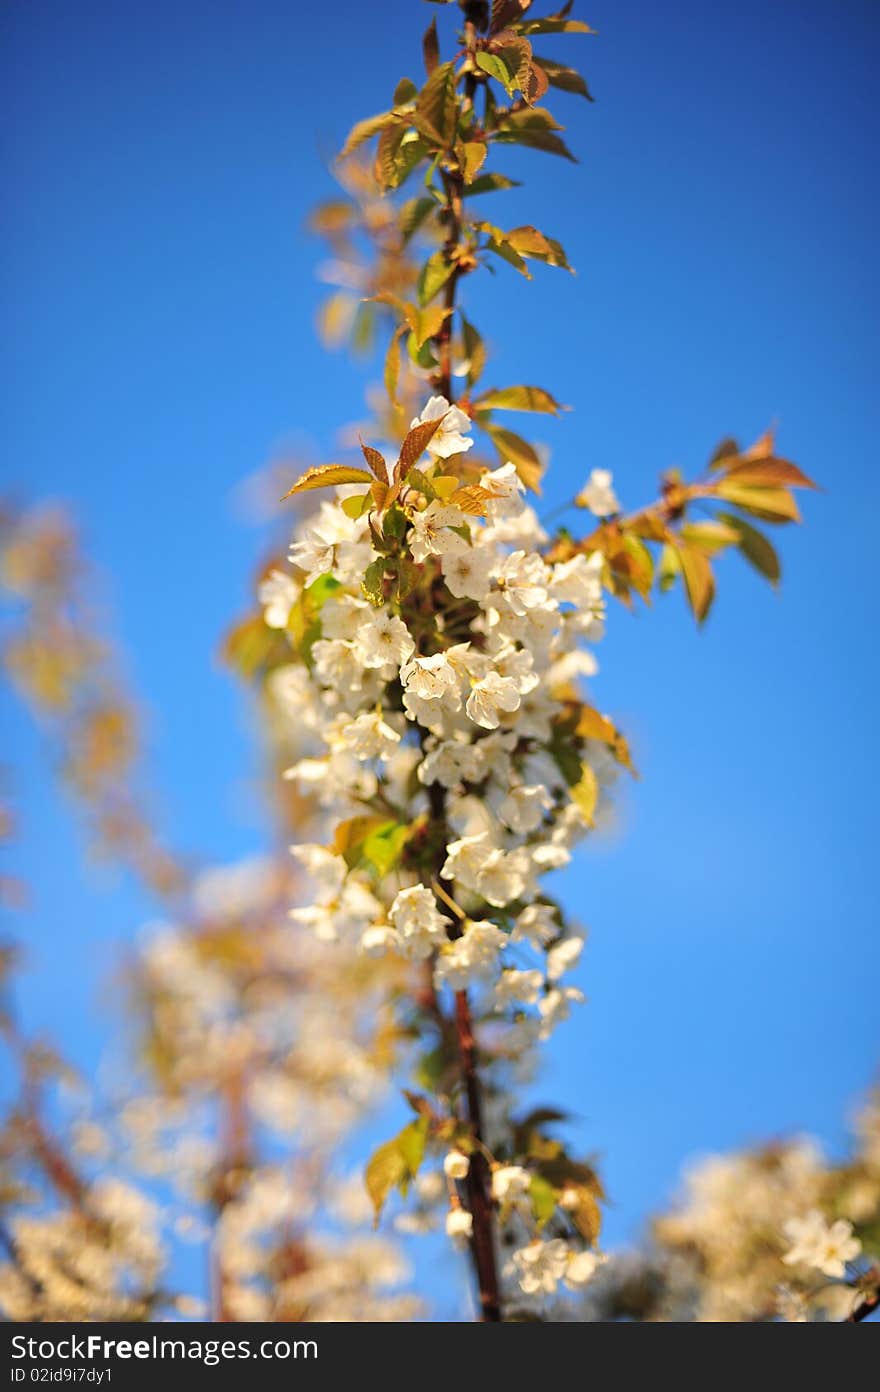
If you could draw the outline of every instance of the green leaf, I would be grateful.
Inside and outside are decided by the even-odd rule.
[[[462,347],[467,366],[467,386],[472,387],[482,374],[485,366],[486,356],[485,346],[481,336],[477,330],[465,317],[460,311],[462,339]]]
[[[422,568],[405,555],[400,557],[397,563],[396,586],[397,601],[402,601],[415,590],[422,576]],[[409,477],[410,482],[412,478],[412,472]]]
[[[553,60],[536,57],[535,61],[545,71],[551,85],[565,92],[581,95],[592,102],[593,100],[583,76],[575,69],[561,64]]]
[[[418,1172],[424,1158],[429,1121],[428,1116],[419,1116],[399,1133],[397,1140],[399,1149],[406,1167],[407,1179],[414,1178]]]
[[[376,1226],[388,1195],[393,1188],[400,1185],[405,1180],[407,1173],[406,1163],[398,1145],[397,1137],[377,1148],[369,1160],[365,1170],[365,1184],[374,1209],[374,1222]]]
[[[389,508],[385,516],[383,526],[383,534],[386,540],[395,541],[402,539],[408,529],[409,521],[406,514],[398,504],[394,503]]]
[[[557,134],[548,130],[535,130],[524,129],[518,130],[497,132],[495,139],[500,142],[519,145],[558,155],[576,163],[578,162],[576,158]]]
[[[777,552],[767,537],[759,530],[735,514],[720,513],[719,517],[736,533],[738,538],[737,545],[744,558],[763,576],[775,586],[781,580],[781,566]]]
[[[395,111],[387,111],[365,119],[355,124],[349,133],[338,158],[343,159],[360,146],[384,130],[401,122],[402,118]]]
[[[436,66],[417,99],[416,108],[417,114],[443,145],[450,145],[454,136],[457,114],[455,69],[452,61]]]
[[[531,386],[517,385],[502,389],[494,389],[485,393],[474,402],[475,408],[480,411],[499,409],[516,410],[551,414],[555,415],[564,409],[546,390]]]
[[[436,296],[446,283],[451,275],[454,268],[443,251],[437,251],[431,255],[422,268],[418,282],[418,293],[420,302],[423,306],[428,304]]]
[[[466,186],[461,195],[466,198],[494,191],[501,191],[521,186],[519,182],[501,174],[492,172],[479,175],[470,186]]]
[[[407,478],[408,487],[413,488],[419,491],[431,502],[437,495],[437,494],[432,482],[424,473],[419,470],[412,468],[409,472]]]
[[[424,1158],[426,1143],[430,1121],[428,1116],[422,1115],[404,1127],[398,1135],[378,1148],[367,1163],[365,1174],[365,1184],[374,1208],[374,1220],[376,1225],[389,1192],[395,1187],[405,1194],[410,1181],[416,1176]]]
[[[557,1206],[556,1192],[552,1185],[539,1174],[532,1174],[529,1186],[529,1195],[533,1213],[539,1232],[553,1216]]]
[[[516,89],[516,71],[509,68],[507,63],[497,54],[479,50],[474,57],[478,67],[503,85],[508,95],[512,97]]]
[[[384,579],[386,564],[384,557],[379,557],[368,565],[361,583],[362,592],[374,607],[381,607],[384,602]]]
[[[430,214],[436,209],[437,205],[432,197],[426,195],[410,200],[402,206],[398,219],[398,223],[405,242],[409,241],[415,234]]]
[[[387,818],[374,814],[365,814],[342,820],[335,828],[332,846],[333,852],[344,859],[349,869],[353,869],[361,860],[365,843],[369,836],[378,829],[392,825]]]
[[[385,825],[376,829],[363,842],[363,859],[375,869],[380,877],[387,875],[398,863],[410,833],[410,827],[406,824],[400,824],[389,820]]]

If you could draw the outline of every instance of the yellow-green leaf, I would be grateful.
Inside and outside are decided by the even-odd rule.
[[[518,385],[502,389],[494,389],[485,393],[474,402],[475,409],[482,411],[494,409],[504,409],[553,414],[557,414],[564,409],[547,391],[537,387]]]
[[[345,158],[361,145],[384,130],[400,122],[401,118],[395,111],[387,111],[360,121],[353,126],[340,153],[340,159]]]
[[[733,465],[726,471],[726,479],[740,485],[764,487],[797,487],[814,489],[818,486],[795,465],[789,461],[773,457],[763,459],[747,460]]]
[[[378,1220],[388,1195],[393,1188],[401,1183],[407,1172],[406,1163],[395,1138],[378,1147],[369,1160],[365,1170],[365,1184],[374,1209],[374,1222],[378,1225]]]
[[[516,88],[516,74],[498,54],[482,51],[475,53],[475,60],[478,67],[503,85],[508,95],[512,96]]]
[[[363,469],[346,465],[329,464],[313,467],[307,470],[283,496],[282,501],[295,494],[323,487],[365,482],[371,483],[371,475]]]
[[[588,764],[582,763],[581,776],[578,782],[569,788],[570,796],[577,806],[585,822],[593,826],[594,816],[599,796],[599,785],[593,770]]]
[[[344,820],[338,824],[335,830],[332,845],[334,853],[343,857],[351,867],[360,857],[361,849],[368,836],[379,828],[388,827],[388,818],[374,814],[365,814]]]
[[[369,508],[371,504],[371,493],[367,492],[357,494],[342,500],[341,507],[346,516],[355,520],[362,516]]]
[[[676,545],[689,604],[698,622],[702,623],[710,610],[715,590],[712,568],[705,552],[684,542],[678,541]]]
[[[800,520],[800,514],[795,498],[784,488],[778,488],[747,486],[725,477],[715,487],[715,495],[743,509],[751,515],[767,521],[779,523]]]
[[[775,586],[781,578],[781,566],[777,552],[767,537],[759,530],[736,514],[720,514],[724,521],[736,534],[738,539],[737,544],[742,555],[759,573]]]
[[[446,283],[453,272],[454,267],[442,250],[434,253],[430,256],[422,268],[418,282],[418,294],[421,305],[425,306],[434,298]]]
[[[470,141],[464,143],[461,148],[461,161],[462,173],[466,184],[471,184],[476,177],[486,160],[488,148],[484,141]]]
[[[417,99],[416,110],[419,116],[440,139],[440,143],[450,143],[454,134],[457,109],[455,89],[456,82],[453,62],[436,65]]]
[[[527,488],[540,495],[540,482],[544,469],[544,465],[534,447],[519,435],[487,422],[483,427],[494,443],[503,462],[511,462],[515,465],[518,475]]]

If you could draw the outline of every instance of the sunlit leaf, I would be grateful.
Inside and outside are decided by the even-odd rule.
[[[785,488],[753,487],[724,478],[715,486],[715,492],[718,497],[741,508],[751,515],[770,522],[800,521],[800,512],[793,496]]]
[[[481,395],[474,403],[476,409],[480,410],[503,409],[552,414],[557,414],[564,409],[546,390],[532,386],[517,385],[502,389],[493,389]]]
[[[569,793],[572,799],[576,804],[585,822],[589,825],[593,824],[599,796],[599,785],[593,770],[588,764],[583,763],[581,769],[581,775],[577,783],[569,788]]]
[[[483,427],[494,443],[503,462],[511,462],[515,465],[518,475],[527,488],[540,495],[540,481],[545,467],[534,447],[516,433],[487,422]]]
[[[446,283],[455,268],[443,251],[437,251],[430,256],[421,271],[418,283],[418,292],[421,305],[425,306],[436,296]]]
[[[737,536],[737,544],[742,555],[759,573],[775,585],[781,580],[781,566],[777,552],[767,537],[759,530],[735,514],[723,513],[719,515]]]
[[[428,444],[437,432],[442,424],[444,417],[420,423],[411,428],[406,436],[402,445],[398,462],[394,470],[394,482],[399,483],[405,480],[410,469],[423,454]]]
[[[295,494],[323,487],[365,482],[371,482],[371,475],[361,468],[345,465],[328,464],[313,467],[307,470],[283,496],[282,501]]]
[[[714,579],[711,564],[703,550],[683,542],[676,542],[677,550],[689,604],[698,622],[702,624],[710,610],[715,591]]]

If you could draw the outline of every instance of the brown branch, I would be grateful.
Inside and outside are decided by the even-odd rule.
[[[875,1282],[873,1289],[869,1288],[864,1289],[861,1300],[853,1309],[845,1322],[861,1322],[867,1318],[880,1307],[880,1267],[875,1266],[868,1274],[868,1279],[873,1278]]]
[[[476,1273],[482,1317],[485,1322],[501,1322],[502,1318],[495,1248],[493,1204],[491,1194],[489,1166],[484,1151],[481,1091],[472,1021],[467,992],[462,989],[455,994],[455,1016],[461,1069],[464,1082],[469,1122],[476,1146],[471,1156],[466,1184],[473,1225],[471,1251]]]

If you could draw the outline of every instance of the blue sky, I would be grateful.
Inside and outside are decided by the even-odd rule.
[[[625,791],[614,835],[596,839],[564,881],[563,896],[592,931],[580,978],[590,1003],[552,1045],[543,1088],[576,1111],[578,1142],[599,1153],[612,1202],[608,1237],[625,1238],[671,1190],[681,1163],[691,1154],[802,1128],[839,1147],[847,1108],[878,1067],[876,870],[875,606],[876,412],[876,106],[870,65],[879,30],[874,4],[747,0],[737,7],[599,0],[577,7],[600,36],[542,42],[548,55],[580,61],[598,101],[555,96],[578,166],[521,151],[504,165],[527,185],[493,205],[501,223],[534,222],[563,241],[579,276],[541,269],[530,286],[505,269],[468,299],[492,346],[491,381],[545,384],[576,409],[540,431],[554,451],[547,505],[570,495],[592,466],[610,467],[627,505],[647,500],[663,467],[698,468],[722,434],[753,438],[776,420],[780,447],[825,488],[805,501],[806,526],[783,534],[784,584],[776,596],[732,560],[722,566],[719,604],[704,632],[696,633],[677,594],[634,618],[615,610],[594,695],[631,735],[643,779]],[[3,231],[5,486],[23,498],[61,497],[74,507],[110,590],[131,677],[148,706],[156,785],[176,842],[212,862],[261,848],[246,707],[214,655],[228,617],[246,607],[260,538],[235,507],[239,483],[290,440],[329,457],[339,427],[359,415],[369,371],[314,345],[316,248],[303,227],[307,207],[333,187],[324,162],[355,118],[382,108],[401,74],[419,75],[419,36],[435,9],[412,0],[310,7],[278,2],[9,3],[2,8],[2,123],[8,208]],[[33,883],[34,905],[18,928],[31,949],[22,1011],[92,1071],[113,1025],[99,984],[150,908],[130,885],[105,883],[84,867],[70,813],[55,802],[43,743],[6,695],[1,710],[23,824],[11,867]],[[437,12],[447,43],[452,14]]]

